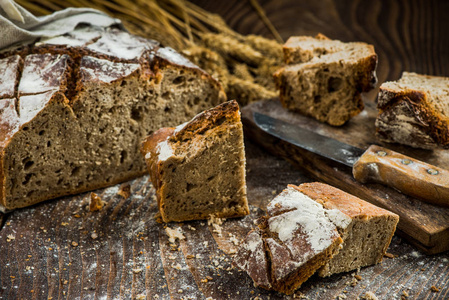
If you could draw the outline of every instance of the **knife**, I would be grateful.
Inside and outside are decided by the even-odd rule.
[[[352,168],[354,179],[362,183],[367,183],[371,182],[384,184],[408,195],[433,204],[449,207],[449,171],[420,161],[377,145],[370,145],[366,151],[339,141],[316,133],[295,125],[253,111],[253,117],[256,124],[263,131],[286,142]]]

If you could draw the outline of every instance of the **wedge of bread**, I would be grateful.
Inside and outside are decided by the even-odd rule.
[[[190,121],[175,128],[164,128],[157,131],[146,139],[141,148],[142,153],[145,157],[152,182],[155,187],[160,214],[164,222],[208,219],[212,216],[220,218],[239,217],[249,214],[249,210],[246,195],[245,166],[245,156],[243,140],[243,132],[239,108],[237,101],[229,101],[209,110],[202,112]]]

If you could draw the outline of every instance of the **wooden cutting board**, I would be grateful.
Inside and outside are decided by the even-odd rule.
[[[362,184],[355,181],[352,176],[351,168],[336,163],[273,137],[260,130],[254,122],[253,115],[255,111],[295,124],[318,133],[364,149],[371,144],[377,144],[420,160],[433,164],[442,168],[449,169],[449,150],[421,150],[399,145],[381,143],[376,140],[374,123],[377,112],[373,101],[365,101],[366,106],[365,110],[342,127],[333,127],[304,116],[290,112],[283,108],[277,98],[272,100],[256,102],[247,106],[242,110],[242,114],[246,136],[261,145],[272,153],[282,157],[309,173],[313,177],[320,181],[330,184],[355,195],[374,204],[392,211],[400,216],[400,221],[398,225],[399,233],[428,254],[434,254],[449,250],[449,208],[438,207],[404,195],[390,188],[377,184]]]

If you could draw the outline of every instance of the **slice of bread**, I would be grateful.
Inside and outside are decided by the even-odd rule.
[[[403,144],[418,148],[428,149],[439,148],[449,149],[449,77],[444,77],[430,76],[407,72],[404,72],[398,81],[386,82],[381,85],[378,98],[378,115],[376,121],[376,133],[379,140],[386,142]]]
[[[234,260],[234,265],[247,272],[257,286],[290,294],[316,272],[323,277],[337,273],[350,271],[365,266],[375,264],[380,262],[387,249],[395,230],[399,217],[391,212],[384,210],[331,186],[321,183],[305,183],[298,186],[291,185],[267,205],[267,216],[260,219],[258,228],[250,233],[241,246]]]
[[[371,204],[356,197],[326,184],[316,182],[314,183],[305,183],[295,188],[320,204],[327,210],[326,213],[329,218],[336,226],[343,240],[343,245],[339,252],[318,271],[318,275],[325,277],[337,273],[346,272],[381,262],[394,234],[399,218],[396,214]]]
[[[224,93],[221,87],[214,79],[170,48],[164,48],[155,41],[147,40],[114,28],[81,27],[65,35],[44,40],[22,48],[0,53],[0,210],[9,210],[30,205],[45,200],[107,186],[145,174],[145,162],[139,151],[141,140],[149,134],[164,126],[172,126],[187,121],[201,111],[224,101]]]
[[[213,215],[220,218],[239,217],[249,214],[249,210],[246,195],[245,168],[245,156],[243,140],[243,132],[239,108],[236,101],[229,101],[209,110],[202,112],[190,121],[175,128],[163,128],[148,137],[142,145],[141,151],[145,157],[152,182],[155,188],[161,217],[164,222],[206,219]]]
[[[314,38],[306,36],[290,37],[284,46],[284,59],[287,65],[279,70],[274,75],[276,85],[280,92],[280,99],[283,106],[290,110],[298,112],[334,126],[340,126],[362,111],[364,106],[360,93],[370,91],[375,85],[377,81],[375,72],[377,64],[377,56],[372,45],[360,42],[346,43],[336,40],[331,40],[320,34]]]

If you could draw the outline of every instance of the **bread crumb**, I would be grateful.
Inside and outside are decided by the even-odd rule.
[[[140,268],[135,268],[137,269],[132,269],[133,273],[137,274],[142,272],[142,269]]]
[[[138,300],[145,300],[146,299],[146,295],[143,293],[139,294],[136,296],[136,298]]]
[[[386,253],[385,252],[384,257],[391,258],[391,259],[396,257],[396,256],[390,253]]]
[[[358,280],[361,281],[363,279],[360,275],[356,274],[354,277]]]
[[[220,238],[222,235],[222,229],[220,225],[216,224],[212,224],[213,229],[212,231],[216,233],[217,233],[217,234]]]
[[[66,226],[70,224],[67,222],[62,222],[61,224],[62,226]]]
[[[212,214],[209,217],[207,224],[210,225],[215,224],[220,225],[224,224],[222,223],[227,219],[223,218],[219,218]]]
[[[354,287],[355,286],[358,284],[358,280],[354,277],[353,279],[352,277],[352,281],[351,279],[350,285]]]
[[[73,247],[77,247],[78,245],[78,243],[74,241],[73,240],[71,244]]]
[[[9,242],[13,240],[15,240],[15,236],[14,236],[10,234],[11,235],[7,235],[7,242]]]
[[[369,291],[367,292],[366,292],[364,296],[363,295],[362,299],[369,300],[378,300],[377,296],[375,296],[375,294],[373,292]]]
[[[89,208],[91,212],[97,211],[101,210],[105,203],[104,202],[96,193],[91,192],[91,195],[89,204]]]
[[[120,187],[120,188],[118,192],[118,195],[122,196],[125,199],[129,198],[131,194],[130,189],[131,188],[129,184],[125,184],[121,186]]]
[[[96,233],[92,233],[91,236],[92,239],[97,239],[98,238],[98,234]]]
[[[403,290],[402,293],[403,296],[405,297],[409,297],[409,295],[407,291]]]
[[[181,240],[185,239],[185,236],[182,234],[181,229],[180,227],[179,227],[175,229],[169,228],[171,227],[166,227],[165,229],[167,234],[169,238],[169,242],[172,244],[175,243],[176,239]]]
[[[439,292],[440,290],[440,289],[433,285],[432,285],[430,289],[432,292]]]
[[[239,244],[239,241],[233,234],[229,233],[230,239],[231,242],[236,246],[240,245]]]

